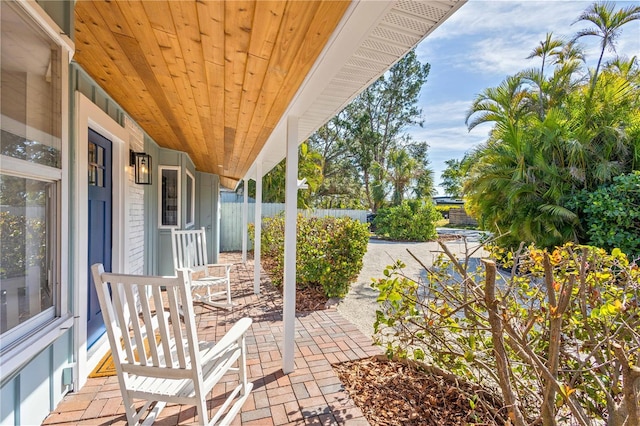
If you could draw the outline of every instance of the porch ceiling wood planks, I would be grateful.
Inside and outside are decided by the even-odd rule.
[[[75,3],[76,38],[76,60],[143,128],[160,146],[185,151],[191,156],[198,170],[218,174],[227,186],[243,177],[262,148],[349,6],[350,1],[291,1],[265,0],[230,1],[99,1],[83,0]]]

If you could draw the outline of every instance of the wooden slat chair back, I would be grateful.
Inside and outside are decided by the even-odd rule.
[[[251,318],[242,318],[216,343],[198,341],[188,274],[182,270],[177,271],[177,277],[161,277],[105,273],[102,264],[94,264],[92,271],[112,353],[129,425],[138,425],[146,414],[143,424],[152,424],[167,402],[196,405],[199,424],[230,424],[249,395],[253,385],[247,382],[245,336],[252,322]],[[237,372],[239,383],[210,420],[207,409],[206,396],[229,370]],[[133,399],[142,399],[147,401],[141,409],[136,410]]]
[[[179,230],[172,228],[171,235],[174,269],[188,269],[191,274],[191,281],[194,299],[213,306],[228,308],[232,307],[230,280],[230,272],[232,265],[220,263],[214,264],[208,262],[205,228],[190,230]],[[217,287],[217,291],[212,291],[213,287]],[[203,294],[202,290],[207,290]]]

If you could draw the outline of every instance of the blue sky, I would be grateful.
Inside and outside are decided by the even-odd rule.
[[[547,32],[569,39],[579,30],[591,26],[585,21],[571,25],[576,19],[592,2],[574,1],[504,1],[470,0],[420,44],[416,50],[420,61],[431,63],[431,69],[428,80],[421,93],[420,102],[425,120],[424,128],[413,128],[408,131],[415,140],[426,141],[430,144],[429,156],[436,180],[436,185],[440,184],[440,176],[445,167],[444,161],[451,158],[462,158],[464,153],[485,140],[490,126],[481,124],[469,133],[464,123],[465,115],[473,99],[485,88],[497,86],[506,77],[526,68],[540,66],[539,60],[526,58],[545,36]],[[617,44],[618,53],[628,57],[640,54],[640,21],[635,21],[624,26]],[[586,52],[587,62],[592,67],[597,60],[599,39],[595,37],[583,37],[581,43]],[[616,2],[617,6],[639,5],[639,2]],[[605,52],[605,59],[612,56],[612,52]],[[441,195],[442,188],[435,187]]]

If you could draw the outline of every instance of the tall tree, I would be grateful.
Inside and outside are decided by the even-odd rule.
[[[446,166],[447,166],[441,175],[442,182],[440,185],[444,190],[445,194],[454,198],[461,198],[463,193],[463,186],[465,174],[463,167],[464,159],[450,159],[445,161]]]
[[[418,162],[410,156],[406,149],[393,149],[388,156],[388,179],[392,187],[392,205],[400,205],[404,199],[407,190],[412,180],[416,175],[416,171],[418,167]]]
[[[365,207],[361,181],[357,169],[351,160],[345,139],[348,125],[345,120],[346,112],[342,111],[319,129],[308,140],[309,147],[319,153],[321,157],[322,174],[323,178],[322,183],[313,195],[312,203],[314,207],[323,208],[353,208],[357,209]]]
[[[402,141],[409,141],[404,133],[409,125],[423,125],[422,111],[417,104],[419,92],[426,81],[431,65],[420,63],[414,51],[410,51],[387,72],[357,97],[346,109],[346,120],[349,125],[348,145],[352,160],[361,174],[366,197],[370,209],[376,211],[383,201],[379,196],[385,191],[374,190],[374,184],[379,187],[385,180],[384,176],[387,166],[388,155],[394,148],[398,148]]]
[[[577,40],[586,36],[594,36],[600,38],[600,53],[594,73],[591,79],[590,93],[590,98],[594,91],[605,50],[610,50],[616,53],[616,41],[620,35],[622,26],[634,20],[640,19],[640,6],[629,6],[614,11],[615,4],[611,2],[598,2],[593,4],[582,13],[574,23],[585,21],[591,22],[597,28],[586,28],[578,31],[573,40]]]
[[[408,151],[411,157],[416,160],[418,166],[415,173],[412,191],[416,199],[419,199],[431,197],[436,193],[434,185],[434,174],[433,170],[430,166],[430,162],[428,156],[429,143],[422,141],[424,142],[416,142],[406,145]]]
[[[546,36],[545,40],[540,42],[529,55],[526,59],[531,59],[535,57],[541,57],[541,65],[539,73],[533,73],[531,74],[538,77],[533,79],[538,86],[539,92],[539,115],[543,119],[545,107],[544,102],[543,85],[545,78],[545,66],[548,58],[551,58],[560,54],[564,44],[562,40],[558,39],[554,39],[552,33],[548,32]]]

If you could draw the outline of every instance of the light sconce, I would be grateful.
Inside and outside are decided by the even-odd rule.
[[[143,152],[135,152],[130,149],[130,166],[134,166],[135,184],[152,185],[152,159],[150,155]]]

